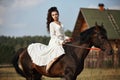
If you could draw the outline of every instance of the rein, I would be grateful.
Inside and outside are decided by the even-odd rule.
[[[63,44],[66,45],[75,47],[83,49],[81,48],[85,49],[90,50],[96,50],[101,51],[101,49],[99,48],[89,48],[80,46],[69,44]]]

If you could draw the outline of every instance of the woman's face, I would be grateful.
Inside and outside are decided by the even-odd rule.
[[[58,21],[59,17],[59,15],[57,11],[53,11],[51,14],[52,17],[54,21]]]

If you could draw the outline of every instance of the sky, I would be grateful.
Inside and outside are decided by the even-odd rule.
[[[46,22],[47,12],[50,7],[56,6],[58,8],[60,15],[60,17],[59,18],[63,25],[65,30],[69,30],[73,31],[75,24],[81,7],[82,8],[98,8],[98,4],[101,3],[103,3],[105,5],[105,9],[115,9],[120,10],[120,0],[0,0],[0,36],[4,35],[5,36],[19,37],[26,36],[45,36],[43,35],[49,36],[49,35],[46,28]]]

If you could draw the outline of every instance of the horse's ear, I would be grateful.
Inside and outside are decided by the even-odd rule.
[[[98,32],[99,28],[97,22],[95,22],[95,32]]]
[[[103,23],[101,23],[101,27],[104,27]]]
[[[96,28],[98,25],[96,21],[95,24]]]

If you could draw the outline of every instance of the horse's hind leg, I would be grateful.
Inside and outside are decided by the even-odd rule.
[[[34,74],[33,80],[42,80],[42,75],[36,74],[35,76]]]
[[[33,71],[29,71],[31,72],[27,72],[26,75],[26,80],[42,80],[41,77],[42,79],[42,75],[37,72]]]
[[[43,76],[34,69],[33,72],[33,80],[43,80],[41,79],[42,77]]]

